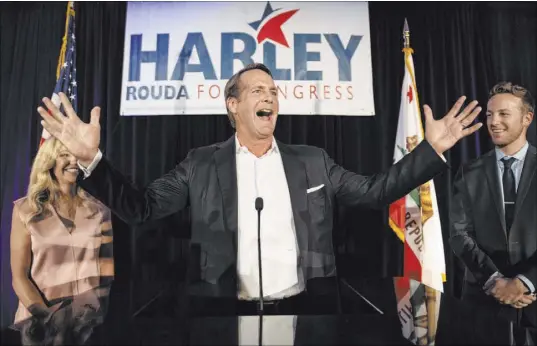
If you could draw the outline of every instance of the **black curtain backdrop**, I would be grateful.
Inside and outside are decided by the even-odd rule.
[[[386,169],[392,163],[403,73],[402,29],[405,16],[409,22],[420,102],[431,106],[436,118],[442,117],[461,94],[486,106],[488,89],[498,81],[508,80],[521,84],[537,94],[537,7],[536,3],[454,3],[374,2],[369,4],[376,116],[371,117],[305,116],[280,116],[276,136],[285,143],[316,145],[323,148],[343,167],[362,174],[371,174]],[[126,3],[76,3],[77,66],[80,116],[88,122],[91,108],[96,104],[102,107],[101,125],[103,130],[101,148],[117,167],[142,187],[172,168],[192,148],[227,139],[233,133],[225,115],[137,117],[119,117]],[[36,108],[42,96],[49,96],[54,88],[56,66],[64,26],[66,3],[1,3],[1,21],[0,77],[2,234],[0,246],[2,257],[2,326],[9,324],[13,316],[16,300],[11,288],[9,265],[9,236],[12,201],[24,195],[31,162],[35,154],[41,132]],[[157,292],[180,282],[184,264],[181,260],[188,246],[189,219],[187,210],[160,222],[133,229],[114,218],[117,285],[131,289],[131,295],[121,302],[133,313]],[[387,211],[341,210],[335,234],[340,272],[342,276],[394,276],[402,273],[402,244],[387,225]],[[452,168],[435,179],[443,229],[447,269],[446,293],[460,295],[462,267],[454,257],[448,243],[449,228],[448,211],[452,179],[460,164],[472,159],[492,148],[486,129],[482,129],[477,135],[465,139],[445,155]],[[529,142],[536,145],[535,120],[530,129]]]
[[[41,133],[39,122],[35,115],[38,102],[42,97],[51,95],[55,84],[57,60],[61,46],[65,22],[66,2],[57,3],[0,3],[0,114],[1,134],[0,141],[1,177],[0,181],[1,225],[0,231],[1,275],[1,323],[3,328],[13,321],[17,300],[12,290],[9,258],[10,254],[9,247],[12,207],[12,202],[25,194],[29,177],[31,161],[36,153]]]

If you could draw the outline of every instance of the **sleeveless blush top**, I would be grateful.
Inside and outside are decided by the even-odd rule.
[[[89,206],[80,205],[75,212],[74,226],[71,231],[65,226],[55,209],[51,207],[47,208],[44,216],[35,218],[28,223],[26,230],[31,238],[32,260],[31,264],[30,277],[45,300],[49,307],[65,299],[73,298],[90,290],[96,290],[101,295],[108,295],[114,275],[113,244],[113,234],[110,210],[92,197],[86,202]],[[31,212],[26,201],[25,197],[14,202],[15,214],[19,216],[23,223]],[[15,323],[31,317],[30,313],[20,301],[15,317]],[[106,310],[105,305],[99,308]]]

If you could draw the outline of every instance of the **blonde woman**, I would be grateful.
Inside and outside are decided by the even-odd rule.
[[[110,286],[114,275],[114,266],[112,246],[113,237],[110,212],[106,207],[77,186],[79,171],[75,158],[56,138],[49,138],[40,148],[33,163],[27,195],[14,202],[11,235],[11,265],[13,289],[20,300],[14,323],[20,325],[24,343],[25,336],[27,344],[48,338],[59,338],[64,340],[58,343],[77,343],[76,340],[65,340],[66,334],[57,330],[69,325],[74,320],[79,321],[94,315],[87,312],[99,312],[103,317],[106,310]],[[50,328],[51,317],[56,314],[63,317],[56,318],[55,326]]]

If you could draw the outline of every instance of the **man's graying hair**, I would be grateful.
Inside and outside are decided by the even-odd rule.
[[[523,111],[533,113],[535,109],[535,101],[528,89],[518,85],[514,85],[510,82],[500,82],[491,89],[489,93],[489,99],[498,94],[510,94],[521,99],[523,106]]]
[[[233,97],[238,99],[241,91],[240,84],[240,76],[244,73],[251,70],[260,70],[266,73],[272,77],[270,70],[264,64],[258,63],[253,63],[246,66],[231,77],[226,84],[224,94],[226,104],[226,108],[230,122],[232,127],[235,128],[235,121],[234,116],[229,109],[227,105],[228,99]]]

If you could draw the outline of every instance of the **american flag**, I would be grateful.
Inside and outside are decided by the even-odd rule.
[[[56,75],[57,80],[51,99],[55,106],[60,108],[61,103],[59,93],[62,92],[66,94],[72,104],[73,108],[77,113],[77,96],[76,63],[76,51],[75,28],[75,19],[74,2],[70,1],[68,4],[66,16],[65,32],[58,62],[57,74]],[[50,134],[43,128],[40,144],[41,146],[44,141],[50,138]]]

